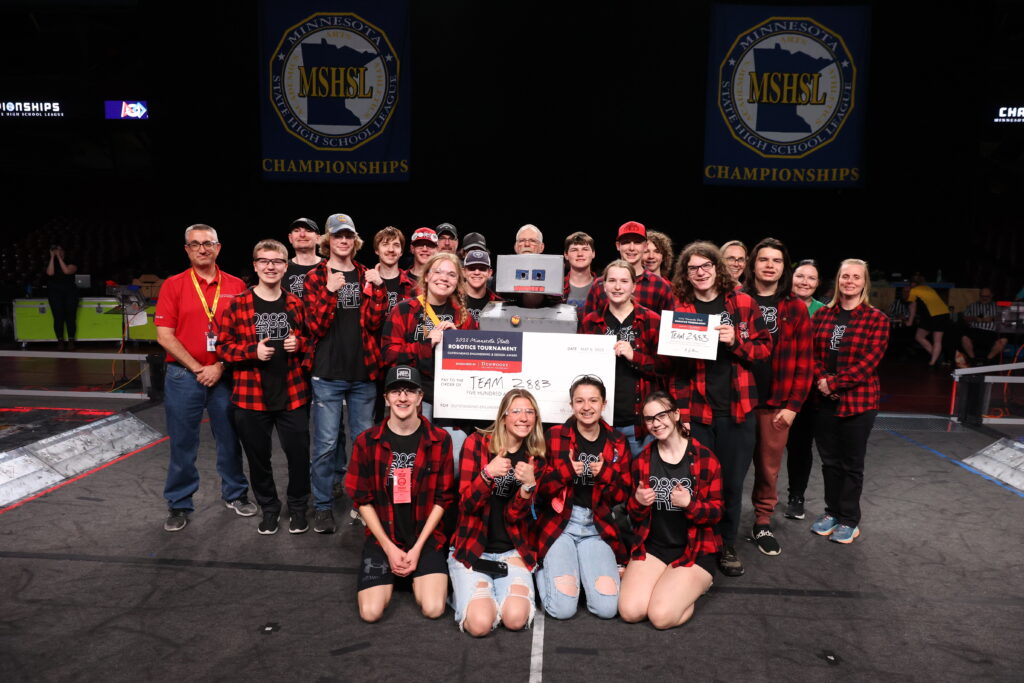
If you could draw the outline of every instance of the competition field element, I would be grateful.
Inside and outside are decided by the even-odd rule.
[[[568,392],[571,384],[581,374],[597,375],[604,383],[609,397],[614,396],[615,362],[613,336],[551,333],[446,330],[435,358],[435,395],[434,414],[439,417],[490,421],[494,419],[502,396],[511,389],[521,388],[530,391],[537,400],[544,423],[562,423],[571,415]],[[604,420],[611,422],[613,404],[609,402],[603,414]]]

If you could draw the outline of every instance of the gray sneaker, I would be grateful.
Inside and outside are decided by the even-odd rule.
[[[184,529],[188,522],[188,515],[189,511],[184,509],[171,509],[164,523],[164,530],[168,532],[175,532]]]
[[[252,503],[244,496],[232,501],[225,501],[226,508],[234,510],[239,515],[245,517],[255,516],[258,510],[256,504]]]
[[[314,518],[314,532],[324,534],[330,534],[335,532],[336,526],[332,510],[316,510]]]
[[[729,577],[737,577],[743,575],[744,569],[742,562],[739,559],[733,546],[727,545],[723,547],[718,561],[719,569],[722,574]]]

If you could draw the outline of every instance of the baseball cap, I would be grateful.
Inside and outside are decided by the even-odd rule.
[[[487,248],[485,237],[481,233],[475,232],[471,232],[466,235],[462,242],[464,253],[474,249],[479,249],[486,250]]]
[[[489,268],[492,266],[490,256],[487,251],[480,249],[474,249],[466,253],[463,265],[467,267],[474,265],[483,265]]]
[[[624,236],[635,235],[643,239],[646,239],[646,229],[643,224],[633,221],[628,221],[619,228],[616,241],[620,241]]]
[[[389,390],[396,385],[407,385],[422,389],[422,382],[420,372],[415,368],[405,365],[398,365],[389,369],[385,382],[385,390]]]
[[[439,238],[443,233],[449,233],[453,238],[458,239],[458,234],[457,230],[455,226],[449,223],[445,222],[440,224],[434,229],[437,234]]]
[[[304,227],[318,234],[320,233],[320,228],[316,222],[308,218],[301,217],[296,219],[291,222],[288,228],[289,232],[296,227]]]
[[[326,228],[327,232],[333,235],[343,230],[348,230],[355,234],[358,234],[355,228],[354,223],[347,214],[334,214],[328,217],[326,223]]]
[[[428,241],[436,245],[438,242],[438,234],[433,230],[426,227],[421,227],[414,232],[410,240],[410,244],[419,241]]]

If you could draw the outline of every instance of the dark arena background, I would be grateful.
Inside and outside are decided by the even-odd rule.
[[[193,222],[215,226],[224,245],[218,263],[233,274],[252,276],[251,247],[266,236],[284,241],[293,218],[349,213],[366,243],[358,259],[373,265],[372,235],[389,224],[405,232],[445,222],[486,235],[492,251],[510,254],[518,226],[531,222],[544,231],[547,254],[559,254],[564,236],[581,229],[595,237],[600,267],[615,256],[615,230],[630,219],[670,235],[678,248],[694,239],[786,242],[793,259],[816,258],[822,267],[821,299],[842,258],[865,258],[877,285],[898,286],[918,272],[957,308],[987,286],[1014,315],[1002,364],[1024,357],[1020,309],[1010,304],[1024,293],[1024,230],[1020,229],[1024,165],[1024,4],[1016,1],[870,2],[862,106],[859,187],[741,187],[704,184],[712,2],[501,2],[409,0],[406,75],[411,78],[409,176],[405,182],[290,182],[266,180],[262,173],[260,6],[257,2],[0,1],[0,171],[3,241],[0,245],[0,490],[0,681],[265,679],[437,681],[828,680],[1021,680],[1024,634],[1024,460],[1020,366],[955,377],[956,339],[948,339],[944,365],[932,370],[909,330],[896,327],[881,371],[882,407],[869,444],[864,495],[864,537],[848,548],[813,537],[804,523],[774,515],[783,555],[763,557],[751,542],[738,543],[748,572],[738,580],[719,576],[689,623],[672,631],[597,619],[582,609],[572,621],[539,620],[533,630],[475,640],[458,632],[450,609],[435,623],[418,616],[411,594],[398,592],[381,624],[359,622],[354,589],[364,531],[338,503],[339,533],[258,536],[255,521],[225,512],[218,493],[213,440],[204,426],[195,517],[183,534],[164,533],[162,489],[168,461],[159,348],[151,339],[82,339],[77,354],[61,357],[53,340],[18,332],[17,301],[42,298],[49,245],[62,242],[91,277],[81,296],[99,297],[148,273],[163,279],[188,267],[181,234]],[[104,100],[145,100],[146,120],[105,120]],[[60,101],[63,116],[2,116],[14,101]],[[823,507],[821,473],[815,465],[808,493],[808,514]],[[750,3],[802,12],[843,3]],[[50,464],[25,484],[29,456]],[[980,454],[1011,464],[991,471],[972,459]],[[279,489],[286,478],[283,454],[274,446]],[[20,477],[22,493],[3,498],[4,486]],[[753,515],[745,501],[741,534],[748,533]],[[345,2],[326,0],[323,11],[346,11]]]

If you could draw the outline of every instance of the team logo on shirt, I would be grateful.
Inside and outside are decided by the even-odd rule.
[[[573,483],[577,485],[593,485],[595,482],[595,478],[592,473],[591,464],[597,462],[601,459],[600,454],[594,453],[585,453],[581,452],[577,454],[577,461],[584,463],[584,470],[582,475],[574,476]]]
[[[659,477],[652,474],[649,478],[650,487],[656,492],[655,504],[657,509],[665,511],[678,511],[683,509],[673,505],[671,502],[671,495],[672,491],[677,485],[682,484],[693,496],[692,480],[688,477],[677,478]]]
[[[720,325],[734,325],[732,320],[731,315],[728,310],[723,310],[720,315]]]
[[[775,334],[778,330],[778,309],[774,306],[759,306],[767,327],[770,333]]]
[[[841,36],[813,19],[806,17],[772,17],[738,35],[720,64],[718,83],[718,108],[732,136],[745,147],[764,158],[803,158],[833,141],[853,111],[856,76],[856,69],[850,52]]]
[[[494,478],[493,489],[492,495],[502,497],[510,497],[515,489],[520,486],[520,482],[515,477],[514,467],[509,469],[505,476]]]
[[[304,281],[306,274],[304,273],[290,275],[288,278],[288,282],[287,289],[293,294],[301,298],[304,293]]]
[[[629,327],[620,327],[617,331],[610,328],[606,330],[606,335],[617,335],[617,339],[620,341],[625,341],[631,344],[634,342],[639,335],[634,325],[630,325]]]
[[[359,309],[361,301],[359,281],[347,282],[339,288],[337,295],[337,308],[344,309]]]
[[[836,324],[833,328],[829,345],[830,351],[838,351],[848,325],[840,325]]]
[[[287,30],[276,47],[270,62],[270,99],[274,110],[287,131],[313,148],[322,151],[353,150],[378,136],[387,127],[398,104],[399,90],[399,58],[386,33],[356,14],[345,12],[332,13],[322,12],[311,15]]]
[[[290,334],[291,329],[286,312],[272,312],[268,313],[256,313],[255,327],[257,338],[260,339],[279,340],[284,339]]]
[[[405,468],[411,468],[415,465],[416,453],[404,453],[394,452],[392,461],[389,468],[388,474],[388,478],[393,479],[395,470]]]
[[[414,332],[414,341],[422,341],[433,330],[435,326],[428,316],[424,314],[420,316],[421,320]],[[454,322],[454,317],[450,314],[441,314],[437,316],[439,322]]]

